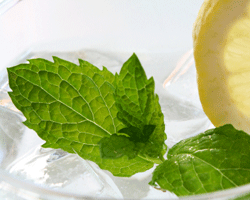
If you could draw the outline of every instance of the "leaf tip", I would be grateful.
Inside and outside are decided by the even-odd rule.
[[[52,56],[52,60],[53,58],[54,63],[57,63],[61,60],[63,59],[60,59],[60,58],[56,56]]]
[[[151,180],[148,184],[155,187],[156,186],[157,186],[154,180]]]
[[[84,62],[85,61],[79,58],[78,61],[80,65],[83,61]]]
[[[138,58],[138,57],[134,51],[132,55],[132,56]]]

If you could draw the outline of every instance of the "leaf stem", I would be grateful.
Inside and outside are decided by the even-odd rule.
[[[162,154],[159,156],[159,158],[163,163],[165,160]]]

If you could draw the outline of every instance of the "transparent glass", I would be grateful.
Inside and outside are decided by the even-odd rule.
[[[111,0],[107,1],[47,0],[23,0],[10,9],[6,9],[0,17],[0,65],[1,69],[0,78],[0,199],[23,200],[87,199],[179,199],[173,193],[160,191],[148,185],[153,169],[135,175],[129,178],[114,177],[111,173],[100,169],[95,163],[80,158],[76,155],[69,154],[61,150],[47,149],[41,148],[42,141],[34,132],[23,125],[24,117],[13,105],[7,93],[9,89],[6,68],[21,63],[27,62],[27,59],[40,57],[51,60],[53,55],[78,64],[78,58],[86,60],[98,67],[106,66],[111,72],[117,72],[133,52],[137,54],[148,76],[153,76],[156,83],[156,92],[159,96],[166,126],[167,139],[166,144],[170,147],[181,140],[195,135],[209,128],[213,127],[202,110],[198,95],[194,62],[192,52],[192,26],[202,2],[201,0],[196,0],[196,3],[181,0],[131,1]],[[250,192],[250,184],[237,188],[208,194],[179,198],[193,200],[204,199],[234,199]],[[248,195],[240,199],[249,199]]]

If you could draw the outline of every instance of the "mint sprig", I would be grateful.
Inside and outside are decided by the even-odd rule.
[[[83,158],[93,161],[99,165],[102,169],[108,170],[116,176],[130,176],[136,173],[145,171],[153,167],[154,163],[155,157],[151,158],[138,153],[144,150],[139,149],[145,146],[136,143],[132,140],[128,142],[128,146],[135,146],[135,152],[132,151],[133,156],[125,150],[118,149],[114,149],[114,152],[118,151],[120,156],[113,156],[103,154],[107,141],[116,139],[122,142],[127,138],[118,138],[112,135],[127,135],[118,132],[128,126],[118,119],[118,111],[115,99],[116,81],[116,77],[104,67],[102,70],[83,60],[79,60],[80,66],[53,56],[54,63],[43,59],[35,59],[29,60],[29,64],[22,64],[8,69],[10,88],[13,90],[9,94],[16,107],[23,113],[26,118],[25,125],[35,131],[46,142],[42,147],[51,148],[60,148],[70,153],[77,153]],[[164,140],[158,144],[162,144],[161,149],[163,149]],[[104,138],[108,139],[102,140]]]

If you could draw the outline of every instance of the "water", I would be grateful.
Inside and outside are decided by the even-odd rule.
[[[139,173],[129,178],[125,178],[115,177],[107,171],[101,170],[95,163],[81,159],[78,155],[69,154],[61,150],[49,149],[40,148],[44,142],[34,132],[23,125],[24,117],[13,105],[7,94],[9,90],[6,72],[3,72],[0,78],[0,167],[13,175],[37,185],[57,191],[69,192],[75,195],[83,195],[97,198],[101,197],[118,199],[125,198],[151,199],[157,197],[157,199],[172,198],[178,198],[170,192],[163,192],[148,185],[153,169],[151,169],[143,173]],[[165,117],[166,131],[168,137],[167,144],[169,147],[173,146],[176,142],[199,133],[207,129],[211,124],[203,112],[198,99],[198,94],[195,79],[195,73],[192,61],[192,53],[188,52],[178,63],[175,69],[171,75],[171,65],[175,65],[177,58],[172,55],[167,56],[163,54],[137,54],[143,65],[147,74],[154,77],[156,84],[156,92],[160,97],[160,102]],[[34,58],[38,57],[52,60],[51,56],[54,55],[78,64],[78,58],[85,59],[98,67],[107,66],[113,73],[119,71],[122,65],[130,56],[130,54],[122,53],[106,53],[88,50],[62,53],[58,52],[49,53],[45,52],[35,52],[26,54],[13,64],[24,62],[29,58]],[[152,67],[157,65],[157,71],[155,67]]]

